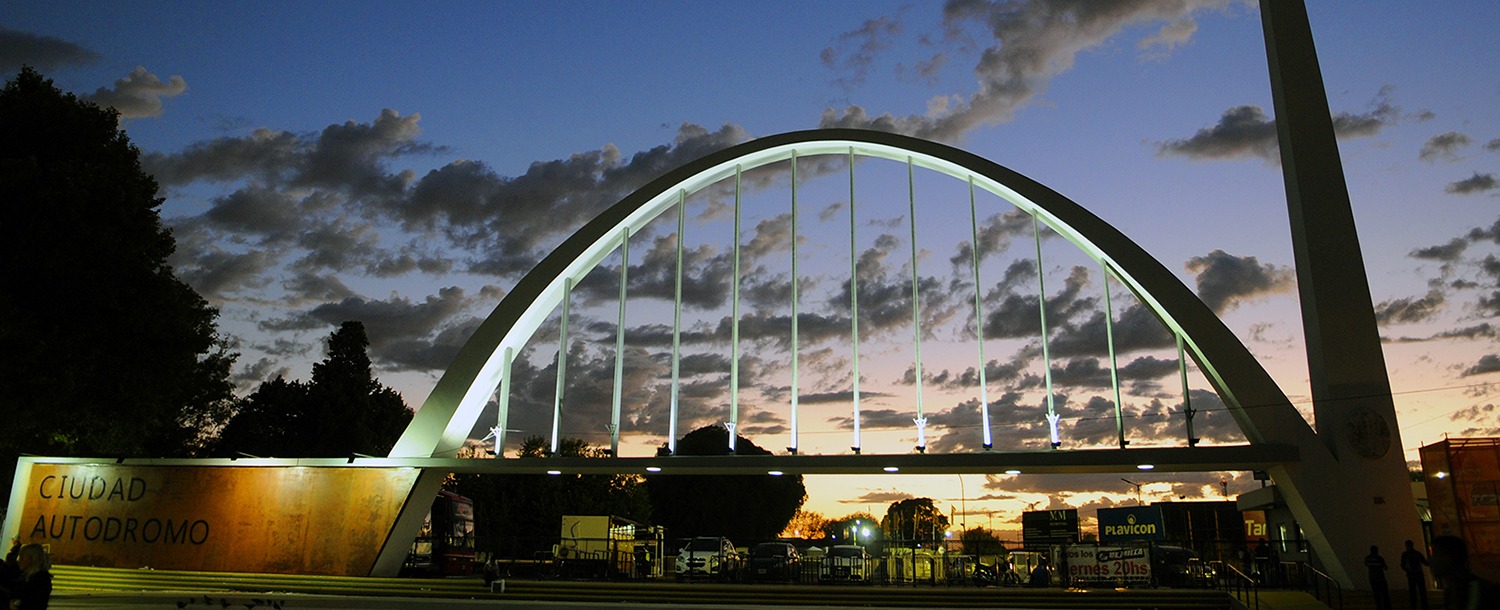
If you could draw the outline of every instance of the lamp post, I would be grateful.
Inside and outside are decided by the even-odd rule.
[[[1121,478],[1122,481],[1134,486],[1137,500],[1137,506],[1142,505],[1140,493],[1141,488],[1142,484],[1131,481],[1127,479]]]
[[[966,523],[967,512],[966,507],[966,493],[963,475],[961,474],[957,474],[960,483],[961,493],[961,525],[964,530],[967,530]]]

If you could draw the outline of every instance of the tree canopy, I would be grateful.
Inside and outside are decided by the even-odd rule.
[[[159,219],[158,183],[140,167],[140,152],[118,126],[118,112],[81,101],[28,67],[0,89],[0,201],[6,221],[0,224],[0,388],[0,408],[8,417],[0,432],[0,458],[8,461],[21,452],[50,455],[183,456],[198,452],[206,438],[202,431],[221,418],[233,393],[228,373],[234,359],[217,333],[217,310],[174,274],[167,260],[176,247],[172,234]]]
[[[769,476],[765,475],[704,476],[659,474],[646,476],[646,486],[650,496],[655,524],[665,526],[668,537],[725,536],[740,544],[760,540],[774,539],[785,527],[806,499],[806,491],[801,475]],[[677,442],[677,455],[728,455],[728,430],[719,425],[710,425],[690,432]],[[741,436],[736,439],[736,455],[768,455],[772,454]],[[665,446],[658,452],[665,454]]]
[[[214,453],[224,456],[233,456],[241,453],[263,457],[342,457],[354,454],[386,455],[410,421],[412,414],[398,393],[374,378],[366,351],[369,342],[362,323],[346,320],[327,340],[327,358],[313,366],[311,382],[287,381],[280,377],[263,383],[257,390],[237,403],[233,417],[222,427]]]
[[[994,536],[993,532],[976,526],[963,531],[961,535],[962,550],[965,554],[978,555],[999,555],[1007,552],[1007,547]]]
[[[878,547],[885,537],[879,526],[880,522],[870,514],[862,511],[843,516],[837,519],[827,521],[824,525],[822,536],[835,544],[859,544],[870,547]]]
[[[935,541],[943,538],[949,525],[949,519],[936,508],[933,498],[908,498],[891,504],[881,522],[881,526],[890,540],[919,542],[924,541]]]

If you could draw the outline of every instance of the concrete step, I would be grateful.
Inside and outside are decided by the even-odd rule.
[[[683,604],[836,605],[843,606],[989,608],[1094,608],[1103,610],[1158,609],[1230,609],[1230,598],[1223,592],[1213,590],[1129,589],[1068,590],[1052,589],[855,585],[791,585],[696,583],[505,580],[488,590],[478,578],[380,578],[142,570],[69,566],[54,566],[54,588],[66,591],[177,591],[199,595],[220,592],[288,592],[333,595],[496,599],[609,604],[628,602]]]

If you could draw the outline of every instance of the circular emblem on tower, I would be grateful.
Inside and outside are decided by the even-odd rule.
[[[1383,457],[1388,453],[1392,442],[1392,434],[1389,426],[1385,419],[1368,407],[1358,406],[1353,409],[1346,421],[1346,434],[1350,445],[1357,454],[1365,458],[1373,460]]]

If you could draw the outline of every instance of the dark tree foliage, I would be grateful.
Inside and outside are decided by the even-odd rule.
[[[793,517],[807,498],[802,475],[770,476],[766,475],[702,476],[659,474],[646,477],[655,523],[664,526],[669,537],[724,536],[741,545],[775,538]],[[729,455],[727,429],[719,425],[710,425],[690,432],[677,442],[677,455]],[[736,455],[768,455],[772,454],[741,436],[736,439]],[[658,453],[665,455],[667,449],[663,446]]]
[[[1004,555],[1008,550],[1002,542],[995,537],[991,531],[978,527],[963,530],[961,538],[963,553],[971,555]]]
[[[878,554],[880,550],[884,548],[885,536],[880,526],[880,522],[871,515],[864,512],[857,512],[826,523],[821,536],[831,545],[858,544],[866,547],[873,553]]]
[[[311,382],[287,381],[279,377],[264,383],[253,393],[238,402],[233,416],[220,431],[215,453],[222,456],[246,454],[262,457],[343,457],[355,454],[386,455],[413,417],[399,394],[374,378],[366,351],[368,340],[362,322],[346,321],[328,339],[327,359],[314,365]]]
[[[562,515],[613,515],[647,523],[651,511],[640,477],[633,475],[495,475],[457,474],[445,481],[444,489],[473,499],[478,550],[490,552],[502,557],[531,559],[536,553],[549,551],[560,539]],[[559,444],[558,455],[570,457],[605,457],[605,450],[593,447],[577,438],[562,438]],[[531,436],[524,440],[519,453],[520,459],[532,460],[544,459],[551,454],[547,440],[540,436]]]
[[[233,392],[228,373],[234,359],[217,334],[217,310],[174,274],[167,261],[176,246],[172,235],[161,223],[157,182],[140,168],[139,153],[118,125],[118,112],[76,99],[30,68],[25,68],[0,91],[0,201],[5,217],[0,227],[0,411],[7,417],[0,429],[0,461],[8,462],[18,454],[132,456],[184,456],[198,453],[207,437],[203,431],[221,420]],[[13,468],[0,463],[7,478]]]
[[[936,509],[933,499],[924,497],[907,499],[892,503],[880,524],[889,540],[916,543],[939,540],[943,538],[949,525],[949,518]]]

